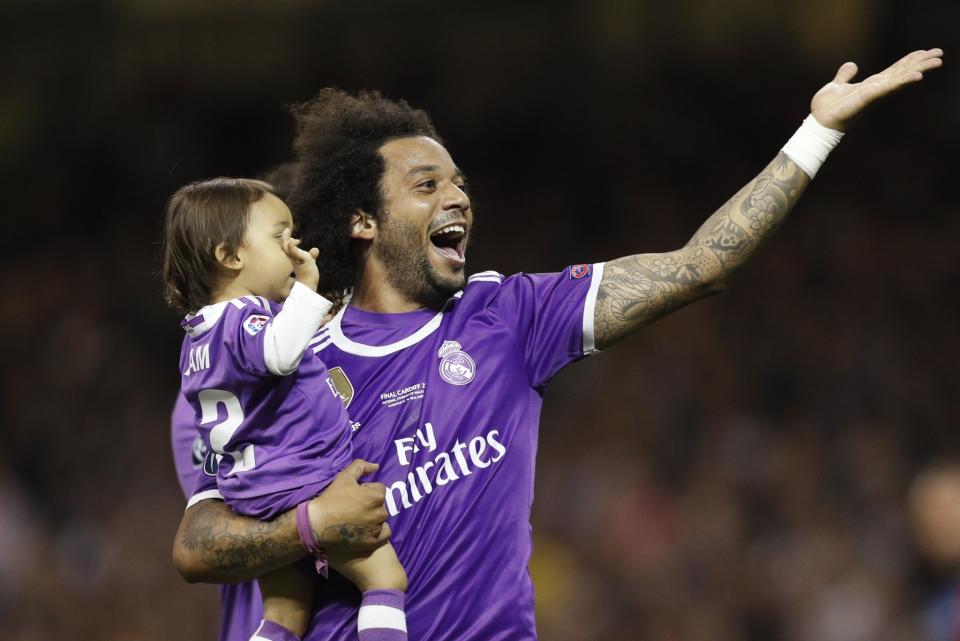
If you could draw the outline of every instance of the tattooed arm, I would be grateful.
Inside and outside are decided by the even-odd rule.
[[[794,162],[781,152],[754,180],[743,188],[706,221],[683,249],[668,253],[635,255],[611,261],[605,265],[595,307],[595,334],[598,348],[606,348],[642,327],[675,310],[706,296],[722,291],[732,273],[742,266],[785,219],[811,180]]]
[[[638,329],[683,306],[724,289],[730,275],[750,258],[756,250],[784,220],[811,180],[794,162],[781,152],[754,180],[738,192],[703,224],[686,246],[677,251],[660,254],[641,254],[614,260],[605,265],[595,307],[595,332],[598,348],[606,348]]]
[[[173,561],[181,576],[188,582],[228,583],[250,580],[296,561],[307,554],[299,540],[295,520],[295,510],[291,510],[270,521],[262,521],[236,514],[220,500],[199,501],[185,512],[174,542]],[[309,508],[311,524],[319,540],[324,546],[346,551],[362,551],[374,549],[386,542],[391,534],[384,505],[385,487],[378,483],[358,484],[359,478],[376,470],[376,465],[357,460],[340,473],[322,494],[312,500]]]
[[[595,341],[600,349],[606,348],[653,321],[696,300],[723,290],[734,272],[747,262],[786,218],[811,180],[788,156],[781,152],[757,177],[738,192],[706,221],[682,249],[669,253],[635,255],[611,261],[605,265],[595,307]],[[850,83],[858,69],[851,61],[841,66],[833,80],[816,93],[811,103],[811,112],[819,124],[842,132],[866,106],[908,84],[922,79],[922,73],[940,66],[943,53],[939,48],[909,54],[883,71],[857,83]]]
[[[218,582],[225,583],[251,580],[265,573],[293,563],[306,554],[298,538],[293,511],[286,512],[272,521],[262,521],[237,515],[221,501],[211,499],[202,501],[190,507],[185,513],[175,540],[173,555],[174,563],[183,578],[189,582]]]

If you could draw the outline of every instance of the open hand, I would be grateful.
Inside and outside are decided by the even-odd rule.
[[[839,69],[834,79],[817,92],[811,101],[811,113],[820,124],[826,127],[844,132],[851,122],[863,109],[877,100],[923,78],[923,73],[941,66],[943,53],[940,48],[915,51],[905,56],[886,69],[857,83],[850,82],[859,70],[854,62],[846,62]]]
[[[299,247],[301,240],[292,237],[289,227],[283,231],[281,239],[281,246],[290,259],[294,267],[294,273],[296,280],[309,287],[313,290],[317,288],[319,281],[319,274],[316,261],[320,251],[316,248],[311,248],[308,252]]]

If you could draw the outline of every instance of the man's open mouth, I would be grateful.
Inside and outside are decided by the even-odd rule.
[[[438,253],[456,264],[461,265],[465,262],[463,249],[464,241],[466,234],[466,227],[460,223],[452,223],[442,227],[435,231],[430,235],[430,239]]]

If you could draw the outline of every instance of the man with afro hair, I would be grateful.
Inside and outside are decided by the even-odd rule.
[[[371,91],[353,95],[329,88],[293,111],[298,125],[295,145],[300,171],[291,205],[304,222],[305,242],[321,248],[321,290],[340,296],[341,310],[316,336],[311,347],[325,362],[353,421],[355,453],[380,466],[374,478],[383,484],[391,539],[409,576],[407,619],[409,638],[436,641],[535,640],[533,589],[527,568],[532,547],[529,522],[539,415],[544,387],[560,369],[586,355],[608,348],[669,312],[724,289],[731,278],[783,222],[853,118],[867,106],[941,65],[942,50],[935,49],[910,53],[880,74],[852,83],[857,66],[847,62],[812,99],[810,116],[769,164],[709,218],[683,247],[666,253],[633,255],[602,263],[572,265],[557,273],[505,277],[495,271],[466,276],[466,257],[474,216],[465,180],[425,113]],[[263,523],[231,514],[216,500],[205,500],[187,510],[174,548],[178,569],[190,579],[217,582],[250,578],[306,554],[287,519],[265,532]],[[360,594],[352,585],[333,576],[318,587],[317,610],[305,639],[353,639]],[[338,530],[342,540],[369,535],[375,525],[342,523]]]

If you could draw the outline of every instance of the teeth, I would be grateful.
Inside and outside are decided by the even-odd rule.
[[[440,229],[434,234],[443,234],[459,232],[461,233],[465,233],[465,229],[463,225],[455,224]]]

